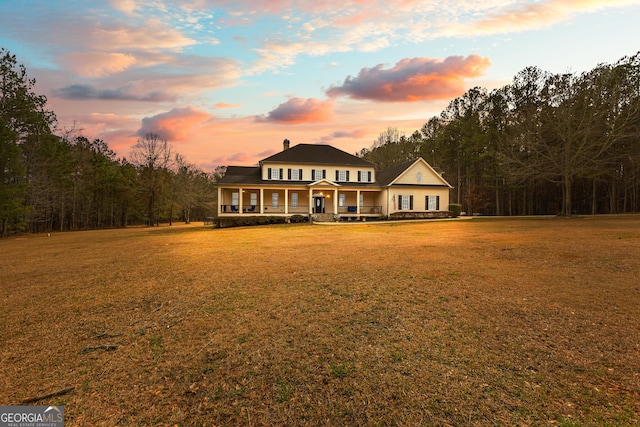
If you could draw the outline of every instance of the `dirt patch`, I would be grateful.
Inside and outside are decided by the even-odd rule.
[[[443,222],[375,223],[326,227],[303,224],[216,230],[192,226],[68,233],[0,240],[0,297],[3,301],[0,322],[0,404],[11,405],[59,391],[66,392],[34,403],[65,405],[66,425],[497,425],[632,425],[640,423],[640,284],[640,216],[616,218],[552,219],[499,219]]]

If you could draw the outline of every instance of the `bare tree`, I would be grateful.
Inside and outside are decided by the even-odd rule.
[[[147,224],[151,226],[155,225],[158,219],[158,211],[169,184],[169,169],[173,163],[172,148],[166,139],[161,139],[157,134],[151,133],[147,133],[144,138],[140,138],[137,143],[132,149],[130,155],[130,163],[134,165],[138,171],[138,177],[140,181],[140,188],[147,201]]]

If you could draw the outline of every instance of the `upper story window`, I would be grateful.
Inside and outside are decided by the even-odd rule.
[[[312,171],[312,180],[315,181],[326,178],[326,170],[314,169]]]
[[[283,169],[281,168],[268,168],[268,179],[273,180],[279,180],[283,179]]]
[[[291,180],[300,180],[300,173],[299,175],[300,170],[298,169],[291,169]]]
[[[372,180],[372,172],[370,171],[358,171],[357,180],[359,182],[371,182]]]
[[[336,170],[336,181],[343,182],[348,182],[349,180],[349,171],[347,170]]]

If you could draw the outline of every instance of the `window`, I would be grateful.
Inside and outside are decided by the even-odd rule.
[[[234,192],[233,194],[232,192],[232,205],[234,206],[238,206],[239,204],[239,194],[238,192]]]
[[[371,182],[372,174],[372,172],[370,171],[358,171],[358,178],[357,176],[358,182]]]
[[[346,171],[344,170],[340,170],[339,172],[338,170],[338,175],[339,175],[337,180],[340,181],[345,181],[347,180],[346,175]]]
[[[274,168],[269,168],[269,178],[272,180],[276,180],[281,179],[282,169]]]
[[[250,193],[250,205],[252,206],[256,206],[257,204],[257,193]]]
[[[315,181],[325,178],[326,178],[326,170],[312,170],[312,180]]]
[[[409,208],[409,196],[400,196],[400,208],[404,210],[410,209]]]
[[[404,196],[400,195],[399,197],[398,195],[399,205],[399,210],[413,210],[413,197],[412,195],[408,196]]]
[[[278,193],[272,193],[272,208],[277,208],[278,206]]]
[[[291,207],[294,208],[298,208],[298,193],[291,193]]]
[[[298,169],[290,169],[290,180],[300,180],[300,170]]]
[[[360,193],[359,198],[359,204],[361,208],[364,206],[364,194],[362,193]]]
[[[346,195],[344,194],[339,194],[339,207],[344,207],[345,205],[346,199]]]
[[[439,210],[440,208],[439,204],[440,200],[440,196],[425,196],[425,209],[428,210]]]

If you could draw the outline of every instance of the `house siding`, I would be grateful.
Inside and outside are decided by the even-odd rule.
[[[283,171],[282,177],[277,180],[291,181],[317,181],[321,178],[312,178],[312,170],[324,170],[326,179],[338,182],[358,183],[358,172],[361,172],[362,177],[361,184],[366,182],[375,183],[375,172],[374,168],[351,166],[324,165],[320,164],[312,165],[304,165],[292,163],[263,163],[261,173],[262,180],[269,181],[276,180],[271,178],[271,170],[275,169]],[[335,181],[337,171],[343,171],[348,172],[349,180],[341,181]],[[302,178],[297,180],[293,180],[289,174],[289,170],[298,170],[302,172]],[[371,177],[371,181],[368,181],[369,174]]]

